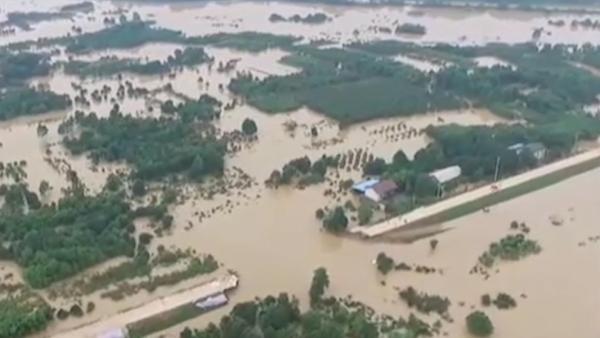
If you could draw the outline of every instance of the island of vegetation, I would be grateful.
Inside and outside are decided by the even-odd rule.
[[[6,120],[21,116],[30,115],[37,115],[55,110],[63,110],[71,106],[71,99],[66,95],[59,95],[50,91],[27,88],[21,88],[17,89],[10,89],[0,94],[0,120]]]
[[[190,66],[194,66],[209,61],[210,58],[201,47],[187,47],[183,51],[179,49],[175,50],[174,55],[170,56],[164,61],[155,61],[145,62],[135,59],[122,59],[113,57],[103,58],[97,61],[92,62],[80,61],[69,61],[64,65],[64,69],[67,74],[74,74],[82,77],[91,76],[109,76],[126,72],[141,75],[152,75],[168,73],[177,67]]]
[[[426,27],[420,24],[404,23],[404,24],[397,26],[395,30],[395,34],[402,34],[421,35],[425,35],[426,33]]]
[[[292,16],[287,18],[275,13],[274,13],[269,16],[269,21],[274,23],[279,22],[288,22],[310,24],[321,24],[331,20],[331,18],[325,14],[319,13],[307,14],[306,16],[302,16],[298,14]]]
[[[214,136],[211,126],[205,122],[215,117],[218,112],[220,103],[211,97],[204,95],[197,101],[188,103],[179,110],[176,116],[156,118],[135,118],[121,113],[117,110],[107,118],[99,118],[94,114],[85,115],[81,113],[67,119],[60,128],[64,135],[64,144],[74,154],[88,153],[90,158],[96,163],[100,161],[125,161],[133,167],[132,177],[143,180],[156,180],[172,174],[185,174],[194,179],[200,179],[207,175],[219,175],[223,173],[225,147],[224,143]],[[76,125],[81,131],[77,136],[71,132]]]

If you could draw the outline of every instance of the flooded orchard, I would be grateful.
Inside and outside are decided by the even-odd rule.
[[[468,336],[462,319],[480,304],[482,294],[505,292],[515,297],[519,306],[509,311],[487,308],[496,328],[494,338],[594,337],[600,326],[592,315],[600,310],[600,294],[595,290],[600,274],[596,200],[595,193],[600,187],[600,170],[594,170],[561,183],[437,226],[435,237],[440,243],[434,252],[428,238],[408,243],[391,240],[369,241],[326,233],[315,216],[316,209],[357,201],[357,197],[346,191],[331,194],[344,179],[361,179],[362,169],[348,166],[328,172],[324,183],[299,189],[290,187],[268,188],[264,183],[273,171],[293,159],[307,155],[313,162],[323,156],[363,153],[388,160],[400,149],[410,158],[432,141],[423,131],[426,127],[456,124],[467,126],[514,123],[481,108],[434,111],[419,115],[381,119],[345,126],[306,107],[285,113],[269,114],[258,110],[228,90],[228,83],[241,72],[259,78],[297,73],[301,70],[281,62],[289,53],[279,48],[253,53],[228,48],[206,47],[205,51],[215,61],[192,67],[178,67],[163,75],[143,76],[127,73],[118,76],[81,78],[58,69],[46,77],[33,79],[30,84],[75,98],[81,93],[108,92],[105,98],[85,103],[77,102],[68,110],[0,123],[0,160],[5,163],[24,162],[27,185],[35,189],[45,180],[52,187],[43,202],[57,201],[70,183],[68,173],[74,171],[91,193],[101,191],[109,174],[127,173],[132,169],[124,163],[95,164],[85,156],[75,157],[63,146],[58,127],[63,120],[79,111],[107,118],[116,103],[122,112],[137,117],[160,117],[161,103],[169,99],[178,102],[208,94],[234,108],[224,109],[214,125],[220,135],[236,132],[248,117],[259,127],[255,138],[234,145],[239,149],[226,154],[225,176],[198,183],[177,183],[182,197],[171,209],[174,227],[165,235],[156,237],[148,246],[151,251],[183,249],[214,256],[220,264],[218,271],[151,291],[141,290],[114,302],[102,289],[87,293],[70,292],[83,282],[79,274],[38,293],[55,308],[93,302],[96,310],[81,317],[55,321],[37,337],[70,337],[85,332],[85,326],[201,283],[224,271],[233,270],[240,278],[240,286],[232,295],[231,304],[155,334],[154,337],[178,337],[184,326],[203,327],[230,311],[234,304],[285,291],[298,297],[303,307],[308,307],[310,277],[316,268],[325,266],[332,280],[328,293],[341,297],[349,295],[382,313],[406,317],[413,311],[398,297],[398,289],[414,286],[417,290],[444,295],[451,300],[450,316],[455,320],[444,322],[439,336],[458,337]],[[94,12],[32,25],[32,30],[18,30],[14,35],[0,36],[0,45],[44,37],[68,35],[76,25],[86,32],[102,29],[102,19],[107,13],[138,12],[143,18],[155,20],[158,27],[180,30],[189,36],[225,32],[253,31],[300,36],[303,43],[313,40],[326,40],[334,44],[381,39],[395,39],[425,43],[442,42],[467,45],[501,41],[512,43],[531,41],[534,29],[544,28],[537,41],[553,43],[600,43],[600,35],[592,29],[551,26],[548,21],[581,19],[579,14],[507,11],[479,9],[306,5],[272,2],[183,3],[175,5],[98,1]],[[510,233],[510,222],[525,222],[544,251],[521,262],[500,263],[485,275],[469,273],[491,243]],[[164,61],[182,45],[152,42],[133,49],[106,50],[82,55],[70,55],[63,49],[51,59],[56,62],[73,60],[94,61],[109,57]],[[5,0],[0,6],[0,21],[11,11],[52,11],[73,1]],[[396,270],[385,276],[378,273],[373,260],[382,251],[402,263],[436,268],[435,274]],[[313,25],[268,20],[273,12],[285,16],[325,13],[331,20]],[[387,29],[405,22],[424,25],[428,32],[418,37],[389,33]],[[445,66],[400,55],[393,59],[425,72],[438,71]],[[23,283],[17,265],[4,260],[0,265],[0,273],[6,283]],[[87,270],[83,275],[88,277],[128,261],[119,257]],[[492,57],[481,57],[476,60],[479,67],[510,64]],[[135,235],[152,230],[152,220],[136,220]],[[115,98],[119,87],[147,89],[136,94]],[[156,275],[182,268],[183,262],[151,272]],[[554,226],[550,218],[557,215],[564,219],[562,226]],[[233,69],[219,70],[217,65],[233,62]],[[49,129],[43,136],[38,130],[41,124]],[[161,195],[156,188],[146,200]],[[569,316],[556,309],[569,309]],[[433,315],[424,317],[434,322]]]

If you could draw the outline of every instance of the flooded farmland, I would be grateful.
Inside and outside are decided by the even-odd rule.
[[[147,247],[155,253],[159,247],[189,249],[214,256],[220,264],[217,273],[230,269],[240,276],[240,287],[231,294],[231,304],[157,333],[153,337],[177,337],[185,326],[201,328],[220,319],[236,303],[285,291],[299,298],[302,308],[309,308],[308,290],[314,269],[325,266],[332,281],[327,293],[339,297],[350,295],[381,313],[406,317],[413,311],[398,296],[398,288],[412,286],[422,291],[444,295],[451,300],[451,321],[444,321],[438,336],[468,337],[463,318],[480,305],[482,294],[505,292],[515,297],[519,306],[507,312],[491,307],[487,310],[496,327],[493,337],[502,338],[596,337],[600,324],[593,315],[600,312],[600,294],[596,290],[600,280],[598,210],[595,192],[600,188],[600,170],[595,170],[476,213],[439,225],[438,248],[432,252],[428,237],[409,244],[386,241],[369,241],[326,233],[314,215],[317,209],[359,200],[347,191],[333,196],[327,193],[345,179],[361,179],[361,168],[339,168],[327,173],[325,183],[298,189],[290,187],[269,188],[263,183],[290,160],[304,156],[314,161],[322,157],[361,152],[390,161],[399,149],[410,158],[433,141],[423,132],[426,127],[450,125],[483,126],[515,123],[480,107],[433,111],[419,115],[378,119],[346,126],[305,106],[289,112],[273,114],[260,111],[227,89],[230,81],[242,73],[261,79],[271,76],[294,74],[302,70],[281,61],[290,54],[278,47],[255,53],[209,46],[204,49],[215,63],[175,68],[162,75],[139,75],[124,73],[118,76],[82,78],[55,68],[49,76],[35,78],[28,84],[75,97],[83,90],[89,93],[107,88],[114,94],[124,84],[149,90],[143,94],[99,100],[88,105],[76,103],[67,110],[0,123],[0,161],[7,163],[26,161],[27,184],[35,189],[45,180],[53,187],[42,202],[54,203],[69,186],[69,172],[73,170],[91,193],[100,192],[110,174],[126,174],[132,169],[124,163],[96,163],[84,156],[73,156],[63,145],[58,125],[79,110],[106,118],[117,103],[123,113],[139,118],[161,116],[161,103],[167,100],[181,102],[208,94],[225,103],[237,102],[232,109],[224,110],[214,124],[218,135],[236,132],[248,117],[259,127],[256,136],[225,156],[225,175],[221,178],[209,178],[199,183],[179,183],[182,198],[170,208],[174,226],[166,235],[156,237]],[[97,1],[95,12],[34,24],[31,29],[0,37],[0,45],[73,33],[73,25],[85,32],[101,30],[103,13],[138,12],[143,18],[155,20],[157,26],[181,31],[188,36],[227,32],[253,31],[300,36],[302,43],[320,39],[332,44],[387,39],[396,39],[426,44],[440,42],[462,45],[478,45],[493,42],[521,43],[531,41],[534,30],[544,28],[537,41],[551,43],[600,44],[600,34],[592,29],[552,26],[547,21],[581,19],[581,14],[507,11],[477,9],[307,5],[273,2],[180,3],[176,5]],[[117,301],[102,296],[102,289],[86,294],[67,294],[66,290],[78,284],[78,275],[38,293],[51,305],[57,307],[94,302],[95,310],[84,317],[55,321],[35,337],[69,337],[69,331],[195,286],[213,277],[213,273],[149,291],[141,291]],[[485,276],[469,273],[489,244],[510,233],[510,222],[524,222],[544,251],[523,261],[498,264]],[[167,43],[150,43],[134,49],[112,49],[80,55],[69,55],[63,48],[51,61],[64,63],[70,59],[94,62],[106,57],[141,59],[148,61],[165,60],[183,45]],[[394,271],[383,277],[372,263],[381,251],[400,262],[435,267],[437,274],[425,274],[412,271]],[[73,1],[5,0],[0,5],[0,21],[11,11],[52,11]],[[273,12],[286,17],[316,13],[326,13],[332,20],[312,25],[268,20]],[[424,25],[428,31],[422,36],[403,36],[380,29],[406,22]],[[444,66],[399,55],[393,59],[425,72],[441,70]],[[22,282],[18,266],[11,262],[1,261],[0,272],[5,281]],[[475,60],[480,67],[513,66],[494,57],[480,57]],[[116,258],[87,270],[85,276],[100,272],[127,260]],[[152,222],[146,218],[136,221],[135,235],[152,230]],[[235,60],[233,70],[219,71],[215,65]],[[551,217],[559,217],[565,221],[561,226],[552,225]],[[39,126],[43,124],[49,131],[41,136]],[[214,182],[220,188],[206,193]],[[182,263],[160,271],[181,268]]]
[[[188,35],[202,35],[220,32],[238,32],[245,31],[272,32],[303,37],[306,41],[315,40],[324,40],[336,42],[362,41],[376,39],[398,39],[426,43],[443,42],[455,44],[483,44],[493,42],[516,43],[530,41],[535,30],[544,29],[537,40],[548,43],[599,44],[600,40],[596,31],[591,28],[549,25],[549,21],[563,21],[569,23],[582,17],[597,20],[597,15],[508,10],[444,8],[419,8],[396,6],[338,6],[293,4],[282,2],[260,3],[250,2],[202,3],[184,2],[170,5],[157,3],[142,5],[138,3],[99,1],[95,12],[91,14],[78,14],[73,19],[45,21],[33,26],[31,31],[19,31],[15,34],[1,37],[0,45],[44,37],[55,37],[70,33],[73,26],[79,27],[85,32],[97,30],[102,27],[102,13],[118,13],[121,9],[138,12],[145,18],[155,20],[159,26],[181,31]],[[61,6],[75,1],[8,0],[3,2],[0,15],[13,11],[31,9],[40,10],[55,10]],[[275,23],[269,21],[269,16],[274,13],[285,16],[324,13],[333,19],[322,24],[310,25],[289,22]],[[397,24],[406,22],[424,25],[427,30],[426,35],[416,37],[392,34],[382,27],[392,28]],[[467,31],[466,27],[478,27]]]

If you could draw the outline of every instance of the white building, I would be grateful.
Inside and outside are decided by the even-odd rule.
[[[446,168],[440,169],[430,173],[429,176],[436,180],[439,184],[443,184],[453,180],[461,176],[462,172],[460,166],[451,166]]]

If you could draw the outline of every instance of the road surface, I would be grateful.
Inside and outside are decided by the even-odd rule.
[[[127,325],[181,306],[201,298],[237,287],[238,281],[238,277],[232,274],[226,274],[192,288],[164,297],[160,298],[127,311],[116,314],[87,325],[54,335],[53,338],[94,338],[109,330],[123,328]]]

